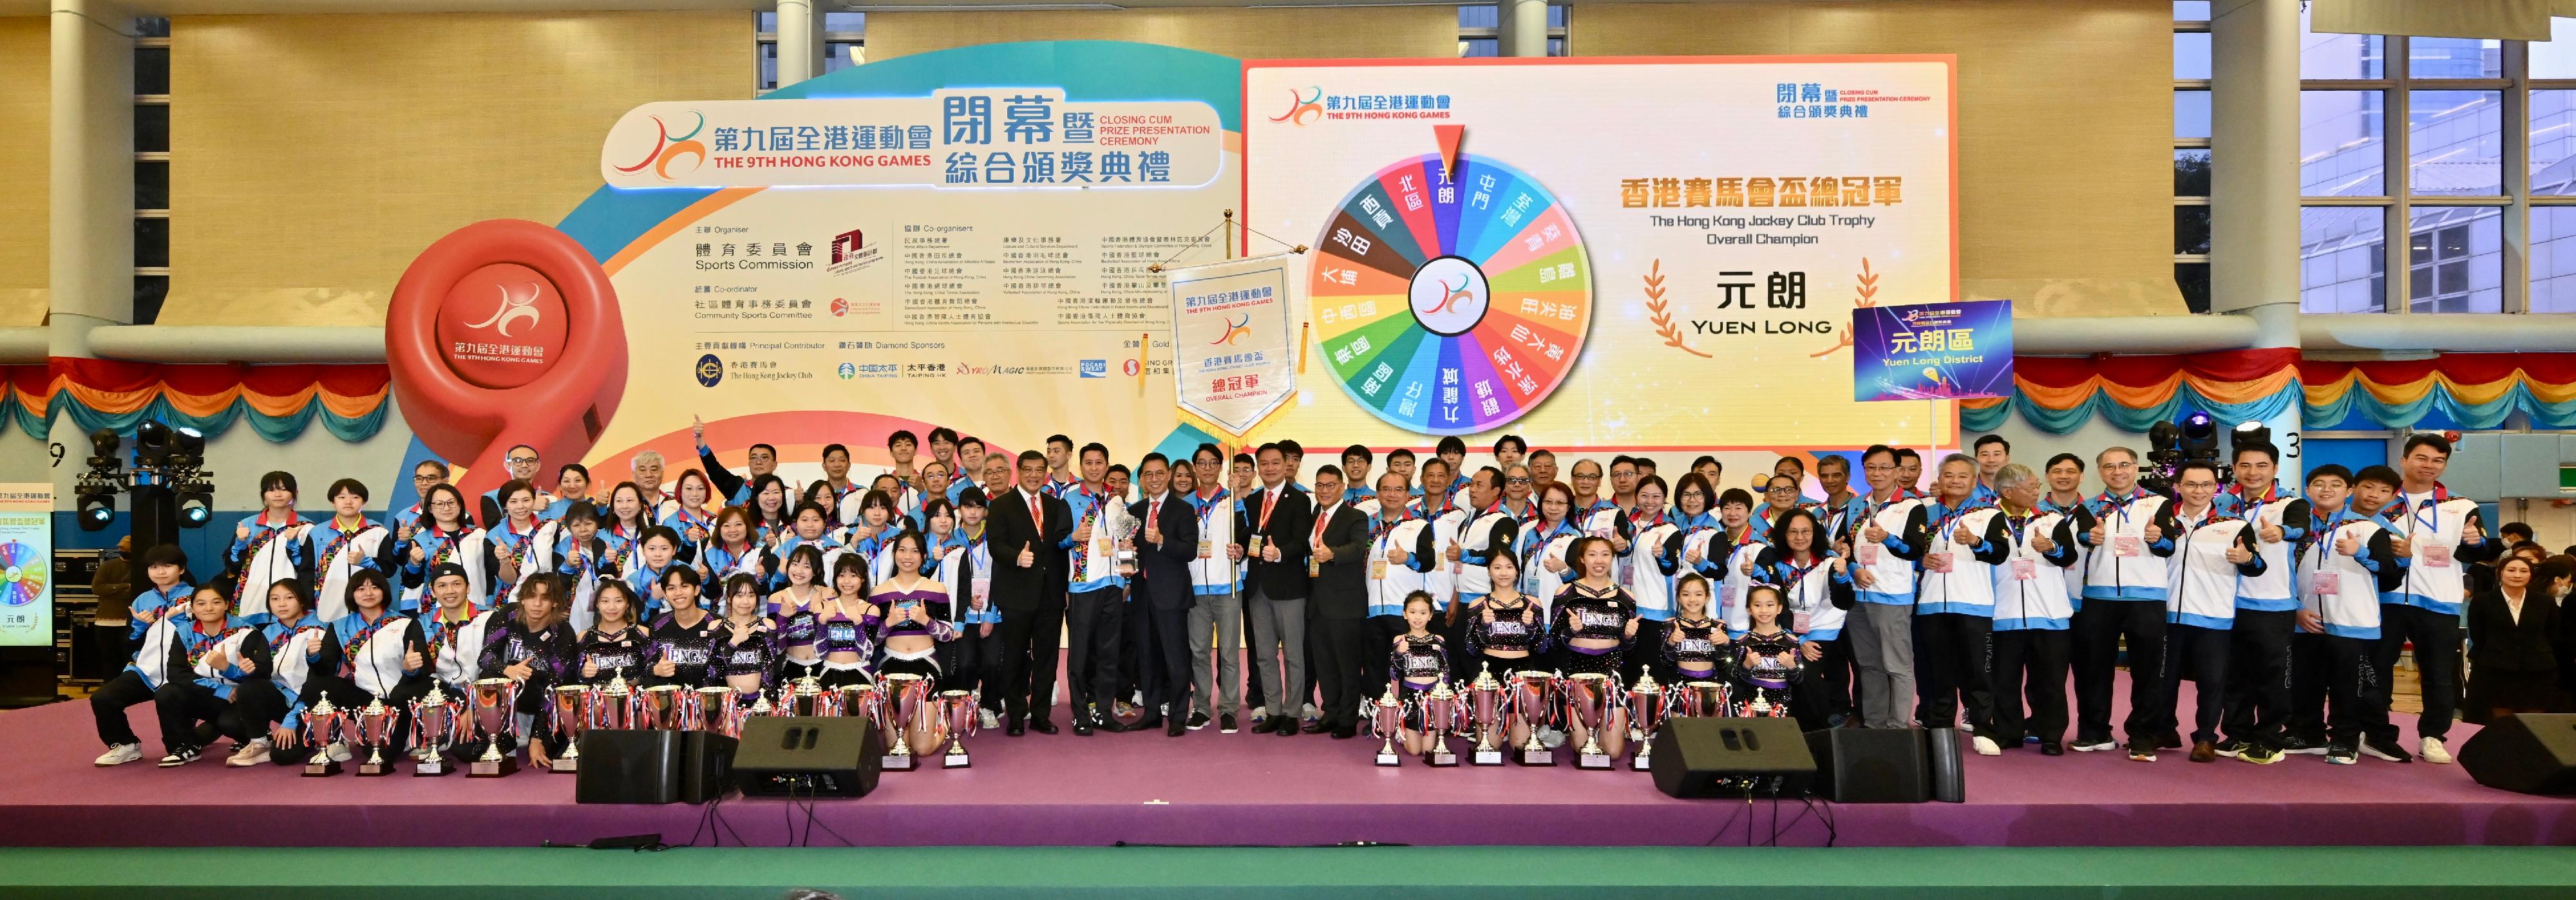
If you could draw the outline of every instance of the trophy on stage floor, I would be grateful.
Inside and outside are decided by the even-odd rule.
[[[578,745],[582,734],[586,728],[594,691],[584,685],[561,685],[551,689],[549,710],[553,721],[554,731],[566,741],[566,749],[551,761],[550,768],[554,773],[571,774],[578,771]]]
[[[1586,739],[1578,751],[1577,768],[1606,770],[1614,767],[1609,754],[1600,741],[1600,732],[1607,723],[1612,702],[1613,686],[1609,675],[1598,673],[1578,673],[1568,677],[1565,684],[1565,697],[1573,718],[1585,727]]]
[[[420,777],[442,776],[449,771],[444,751],[450,745],[463,742],[456,739],[455,734],[464,723],[458,703],[446,693],[441,683],[433,677],[427,692],[413,703],[414,746],[417,759],[414,774]]]
[[[1682,688],[1680,715],[1687,717],[1722,717],[1731,715],[1729,691],[1728,686],[1721,682],[1709,681],[1688,681]]]
[[[1503,732],[1504,726],[1501,715],[1503,703],[1502,685],[1491,676],[1490,663],[1485,663],[1469,687],[1469,707],[1472,725],[1476,732],[1476,742],[1470,757],[1472,764],[1480,766],[1502,765],[1504,753],[1494,737]]]
[[[1512,703],[1531,735],[1517,753],[1514,760],[1524,766],[1554,766],[1555,754],[1540,741],[1539,730],[1553,721],[1552,699],[1553,675],[1524,671],[1512,675]]]
[[[795,717],[836,716],[838,712],[825,712],[825,705],[837,703],[837,692],[829,692],[830,700],[826,700],[827,693],[821,686],[816,676],[808,675],[780,688],[777,715]]]
[[[1632,771],[1648,771],[1651,767],[1651,743],[1654,731],[1660,724],[1665,712],[1665,700],[1661,688],[1654,680],[1650,672],[1644,672],[1628,693],[1628,708],[1631,739],[1639,744],[1632,761]]]
[[[910,746],[909,729],[922,713],[922,707],[929,697],[929,684],[922,676],[908,673],[892,673],[884,676],[886,698],[884,702],[892,711],[879,724],[892,730],[894,738],[882,758],[882,771],[913,771],[917,766],[917,760]]]
[[[1391,679],[1383,696],[1375,702],[1371,717],[1374,729],[1384,736],[1384,741],[1375,758],[1375,764],[1379,766],[1400,766],[1402,752],[1396,747],[1396,738],[1404,723],[1404,717],[1396,684]]]
[[[1427,765],[1438,767],[1454,767],[1460,762],[1447,743],[1447,733],[1456,722],[1459,696],[1444,678],[1424,697],[1424,725],[1430,743],[1424,758]]]
[[[639,694],[641,711],[635,724],[640,728],[663,730],[678,730],[681,688],[677,685],[656,685],[647,688]]]
[[[517,767],[515,756],[502,750],[502,741],[511,733],[519,690],[518,682],[505,678],[479,679],[470,685],[469,711],[485,749],[468,767],[468,777],[500,777],[515,773]]]
[[[891,699],[890,688],[886,699],[881,699],[878,687],[870,684],[853,684],[840,687],[831,691],[828,697],[828,710],[818,715],[852,717],[867,720],[873,727],[882,721],[881,704]]]
[[[963,738],[974,734],[978,725],[979,698],[976,692],[953,690],[942,692],[938,697],[938,710],[939,738],[948,742],[942,761],[942,768],[970,768],[971,760],[962,743]]]
[[[635,702],[634,691],[619,672],[614,674],[608,684],[585,698],[588,728],[603,730],[629,730],[635,727]]]
[[[729,728],[729,734],[739,737],[746,726],[748,718],[755,716],[766,716],[773,715],[775,711],[767,695],[756,693],[754,702],[747,707],[737,704]]]
[[[699,688],[695,693],[693,709],[685,730],[696,730],[736,737],[739,733],[734,728],[735,714],[739,702],[737,692],[729,686],[713,686]]]
[[[306,714],[307,741],[313,750],[303,774],[308,777],[324,777],[338,774],[341,770],[339,763],[332,756],[328,746],[336,740],[343,711],[333,705],[326,694]]]
[[[356,715],[355,723],[360,745],[365,747],[368,755],[357,768],[357,775],[372,777],[392,775],[393,764],[384,753],[392,741],[394,727],[399,719],[396,708],[386,705],[380,698],[373,700]]]

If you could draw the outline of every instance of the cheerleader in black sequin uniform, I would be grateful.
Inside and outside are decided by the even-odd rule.
[[[536,575],[526,579],[518,592],[519,599],[510,620],[486,640],[477,670],[488,677],[506,677],[518,683],[517,715],[519,730],[512,738],[527,744],[530,767],[546,768],[551,758],[563,752],[565,743],[552,720],[549,697],[554,686],[576,680],[572,677],[578,641],[567,621],[568,593],[555,575]]]
[[[1733,677],[1734,715],[1784,717],[1790,714],[1791,685],[1800,679],[1803,669],[1798,638],[1786,630],[1779,620],[1785,605],[1779,587],[1760,583],[1749,589],[1745,607],[1751,627],[1735,643],[1735,650],[1727,655]]]
[[[604,686],[621,679],[631,687],[643,685],[647,652],[651,645],[651,634],[635,619],[643,604],[632,587],[617,579],[602,579],[592,600],[595,617],[592,627],[581,634],[577,658],[582,681],[593,686]]]
[[[770,687],[769,678],[775,670],[778,656],[769,619],[765,615],[760,579],[748,574],[738,573],[724,579],[723,621],[719,626],[715,647],[717,676],[738,694],[757,696]]]
[[[1508,552],[1498,552],[1486,563],[1493,591],[1474,603],[1467,611],[1466,643],[1478,666],[1478,674],[1463,676],[1470,680],[1487,672],[1507,690],[1503,702],[1510,703],[1509,687],[1512,674],[1522,671],[1553,675],[1554,668],[1547,659],[1551,643],[1547,614],[1536,601],[1518,592],[1519,560]],[[1500,735],[1479,732],[1482,743],[1495,745],[1498,737],[1508,736],[1513,747],[1522,746],[1529,739],[1529,720],[1516,709],[1506,711]]]
[[[1426,698],[1439,685],[1449,680],[1448,649],[1444,639],[1428,630],[1433,616],[1431,595],[1425,591],[1412,591],[1403,600],[1403,616],[1409,630],[1394,639],[1388,669],[1393,675],[1397,694],[1404,713],[1399,738],[1410,753],[1420,756],[1430,751],[1431,743],[1428,728]]]
[[[1568,547],[1567,556],[1577,561],[1581,577],[1558,595],[1554,619],[1563,636],[1561,666],[1569,683],[1579,674],[1608,675],[1607,687],[1613,700],[1599,743],[1613,758],[1621,754],[1626,738],[1626,709],[1618,678],[1626,647],[1633,642],[1639,623],[1634,602],[1612,577],[1616,556],[1608,539],[1588,535],[1577,539]],[[1591,740],[1579,716],[1567,715],[1568,745],[1585,746]]]
[[[1677,615],[1663,633],[1658,677],[1666,684],[1676,710],[1696,700],[1687,693],[1692,682],[1727,683],[1727,657],[1732,648],[1723,624],[1710,617],[1708,607],[1712,592],[1708,578],[1692,572],[1679,578],[1676,589]],[[1690,710],[1693,714],[1715,716],[1730,714],[1733,710],[1722,701],[1718,709]]]

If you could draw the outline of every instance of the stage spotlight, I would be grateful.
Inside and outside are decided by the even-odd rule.
[[[121,440],[114,431],[107,429],[99,429],[89,434],[93,445],[93,458],[115,460],[121,447]]]
[[[112,522],[115,514],[113,495],[96,495],[83,493],[78,499],[77,522],[82,531],[102,531]]]
[[[198,528],[207,524],[211,516],[211,493],[203,490],[188,490],[176,494],[176,508],[180,525],[185,528]]]
[[[2231,448],[2238,450],[2256,444],[2270,444],[2271,430],[2259,421],[2247,421],[2240,424],[2234,428],[2231,438]]]
[[[183,426],[176,429],[174,445],[169,455],[170,464],[175,467],[194,468],[204,464],[205,437],[198,429]]]
[[[157,421],[146,420],[138,425],[136,433],[136,462],[137,466],[157,468],[165,463],[169,454],[172,435],[169,427]]]

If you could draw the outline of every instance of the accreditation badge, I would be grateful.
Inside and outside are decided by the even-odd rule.
[[[1388,570],[1388,563],[1382,556],[1372,560],[1369,576],[1371,580],[1382,581],[1386,578]]]
[[[2453,553],[2450,547],[2437,544],[2428,544],[2415,549],[2422,562],[2428,567],[2437,568],[2450,568],[2453,564]]]
[[[2144,549],[2143,537],[2135,535],[2117,535],[2113,537],[2115,557],[2138,557],[2143,555]]]
[[[1320,561],[1313,555],[1308,555],[1307,573],[1308,577],[1317,577],[1320,573]]]
[[[1867,566],[1874,566],[1878,564],[1883,547],[1879,544],[1865,542],[1860,544],[1855,548],[1857,559],[1860,565]]]
[[[2035,580],[2037,572],[2035,561],[2027,558],[2017,558],[2012,560],[2012,576],[2015,580],[2026,581]]]
[[[1212,558],[1213,544],[1212,540],[1203,538],[1198,543],[1198,555],[1203,558]]]
[[[2322,597],[2335,596],[2339,594],[2339,581],[2341,573],[2332,571],[2320,571],[2313,574],[2311,582],[2311,591],[2314,595]]]
[[[1245,544],[1247,559],[1260,559],[1264,545],[1264,537],[1258,534],[1247,536]]]

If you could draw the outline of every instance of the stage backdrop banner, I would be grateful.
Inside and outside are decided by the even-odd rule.
[[[1303,274],[1316,371],[1290,409],[1258,432],[1382,445],[1419,443],[1418,434],[1513,433],[1555,450],[1788,450],[1890,443],[1954,445],[1954,401],[1874,405],[1853,399],[1850,314],[1855,307],[1956,301],[1955,59],[1946,55],[1392,61],[1258,61],[1245,64],[1245,217],[1250,228],[1314,245]]]
[[[1171,291],[1178,376],[1174,379],[1180,409],[1239,437],[1294,394],[1296,387],[1296,319],[1289,273],[1297,257],[1285,252],[1165,271]]]
[[[49,483],[0,483],[0,568],[0,620],[0,646],[47,646],[53,643],[51,564],[52,540],[53,486]]]
[[[1862,308],[1853,311],[1854,397],[1861,402],[1900,400],[1959,399],[2008,396],[2014,390],[2011,300],[1993,300]]]
[[[1194,51],[1122,42],[1052,42],[965,47],[852,67],[748,101],[674,101],[636,107],[604,139],[600,157],[604,187],[560,226],[603,261],[621,305],[631,370],[620,403],[585,459],[620,470],[637,450],[659,450],[675,474],[698,457],[688,428],[694,414],[707,419],[707,446],[737,471],[749,442],[777,443],[784,476],[803,483],[825,443],[846,443],[862,475],[888,465],[887,435],[946,426],[1016,453],[1059,431],[1106,443],[1128,461],[1174,432],[1171,294],[1155,265],[1220,261],[1212,232],[1239,201],[1239,61]]]

